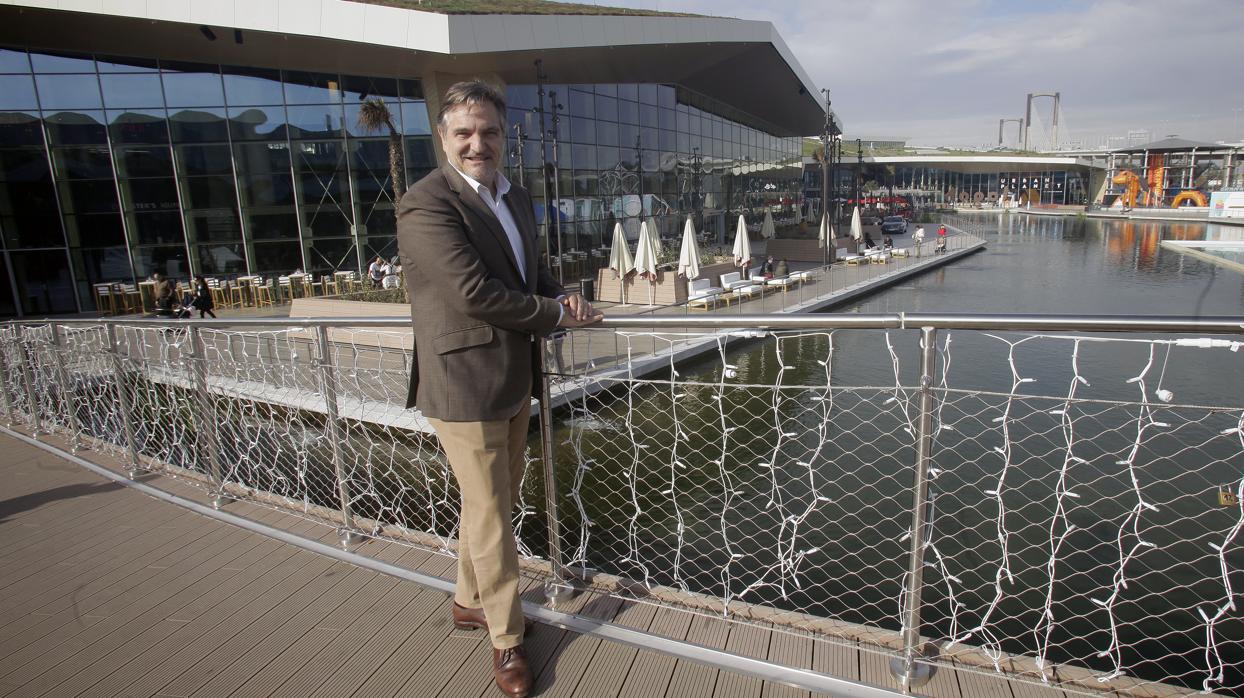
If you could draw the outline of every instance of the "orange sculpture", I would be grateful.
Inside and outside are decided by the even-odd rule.
[[[1124,186],[1124,191],[1120,198],[1124,207],[1129,208],[1133,208],[1140,191],[1141,185],[1140,177],[1130,170],[1122,170],[1111,179],[1112,183]]]
[[[1187,201],[1192,201],[1197,207],[1205,207],[1209,204],[1206,196],[1201,192],[1197,190],[1186,190],[1177,195],[1172,201],[1172,208],[1178,208]]]

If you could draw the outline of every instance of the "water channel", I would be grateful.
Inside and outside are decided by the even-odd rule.
[[[1206,660],[1206,621],[1226,600],[1219,557],[1210,545],[1222,544],[1239,516],[1238,508],[1219,506],[1217,492],[1244,476],[1244,443],[1236,429],[1244,406],[1244,351],[1150,343],[1136,334],[1100,342],[1010,333],[944,332],[938,336],[939,399],[936,417],[932,565],[925,571],[925,634],[1002,651],[1042,655],[1054,660],[1200,687],[1214,660]],[[577,487],[562,503],[569,551],[590,566],[642,580],[873,626],[897,629],[902,579],[906,568],[919,359],[917,332],[798,332],[754,341],[679,367],[679,379],[626,382],[610,395],[579,404],[580,427],[558,431],[561,484]],[[985,237],[988,249],[833,312],[912,312],[1171,315],[1185,317],[1244,314],[1244,275],[1160,246],[1161,239],[1241,238],[1242,228],[1195,224],[992,215],[959,220]],[[1240,691],[1244,622],[1234,610],[1213,628],[1228,666],[1219,690]],[[1223,555],[1232,570],[1244,566],[1244,541],[1235,540]]]

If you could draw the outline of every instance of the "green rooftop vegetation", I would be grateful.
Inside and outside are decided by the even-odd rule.
[[[661,12],[650,10],[619,8],[585,4],[554,2],[547,0],[350,0],[356,2],[445,14],[478,14],[585,15],[671,16],[699,16],[686,13]]]

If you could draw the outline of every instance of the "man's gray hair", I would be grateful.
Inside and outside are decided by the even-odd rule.
[[[499,89],[481,80],[474,80],[456,83],[448,88],[443,98],[437,118],[438,127],[444,127],[447,113],[458,106],[474,104],[491,103],[497,110],[500,120],[503,125],[506,119],[506,104],[504,95]]]

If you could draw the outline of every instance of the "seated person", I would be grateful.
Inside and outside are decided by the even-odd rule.
[[[889,250],[893,248],[893,239],[889,236],[883,236],[883,243],[884,249]]]
[[[786,259],[782,259],[776,263],[773,275],[777,277],[786,277],[789,273],[789,266]]]
[[[761,268],[761,275],[766,279],[773,278],[776,272],[776,264],[772,255],[769,255]]]

